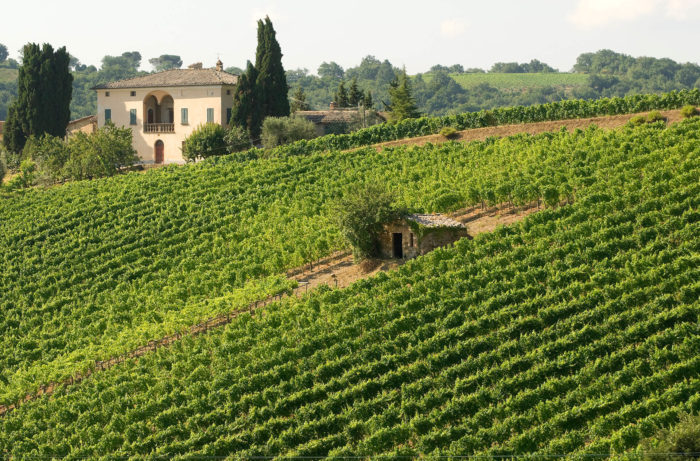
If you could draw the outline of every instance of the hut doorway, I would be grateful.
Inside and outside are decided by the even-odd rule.
[[[392,233],[393,256],[394,258],[401,259],[403,258],[403,233]]]

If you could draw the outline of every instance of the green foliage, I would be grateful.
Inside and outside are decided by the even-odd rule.
[[[194,162],[195,160],[219,155],[223,155],[227,153],[226,131],[219,123],[206,123],[197,127],[187,138],[184,143],[182,150],[182,154],[186,161],[190,162]]]
[[[546,64],[536,59],[532,59],[529,63],[523,63],[511,62],[507,63],[503,62],[498,62],[493,65],[489,72],[492,73],[556,73],[557,70]]]
[[[172,69],[179,69],[182,65],[182,61],[180,56],[175,55],[163,54],[156,58],[149,59],[149,63],[153,66],[155,71],[159,72]]]
[[[45,134],[62,137],[66,132],[66,127],[70,119],[70,105],[73,77],[69,71],[69,55],[64,47],[54,51],[50,44],[44,44],[42,48],[37,44],[30,43],[23,47],[23,62],[18,75],[18,96],[8,111],[8,120],[4,130],[4,143],[7,149],[14,153],[21,152],[28,137],[33,135],[38,136]]]
[[[392,82],[389,89],[390,101],[391,119],[396,122],[408,119],[412,119],[421,116],[416,107],[414,98],[411,91],[411,85],[404,69],[397,79]]]
[[[640,447],[644,455],[644,460],[654,460],[669,461],[681,459],[696,459],[700,458],[700,415],[681,414],[679,421],[669,429],[661,429],[652,437],[643,441]]]
[[[681,108],[681,116],[684,118],[690,118],[698,115],[700,113],[694,105],[686,105]]]
[[[362,186],[356,186],[346,191],[342,198],[335,204],[335,217],[336,223],[341,233],[352,247],[355,260],[359,261],[370,258],[380,257],[380,244],[379,237],[384,225],[401,217],[404,213],[396,208],[395,197],[378,184],[370,184]]]
[[[339,240],[326,203],[359,182],[383,185],[396,192],[397,202],[421,210],[430,191],[505,186],[528,190],[566,181],[576,192],[572,204],[533,214],[520,223],[439,250],[341,290],[325,289],[270,305],[254,315],[242,314],[224,327],[126,362],[49,397],[25,403],[0,419],[0,452],[13,459],[28,457],[227,457],[359,456],[369,459],[394,459],[408,456],[551,459],[565,454],[576,459],[635,456],[638,445],[660,427],[673,427],[681,413],[697,413],[700,391],[698,340],[698,220],[700,119],[661,128],[657,126],[523,136],[485,142],[267,158],[244,162],[233,156],[99,181],[74,183],[47,191],[32,190],[0,202],[3,291],[0,369],[11,385],[0,385],[1,391],[35,388],[45,376],[110,355],[125,338],[148,341],[160,331],[179,331],[184,321],[242,307],[226,295],[255,269],[279,273],[299,262],[291,254],[305,250],[328,254]],[[221,299],[218,309],[192,307],[201,299]],[[52,364],[51,374],[35,364]]]
[[[7,172],[7,167],[5,157],[6,157],[4,149],[0,145],[0,186],[2,185],[3,181],[4,178]]]
[[[660,112],[655,110],[656,111],[652,111],[647,114],[646,119],[647,123],[653,123],[659,121],[665,121],[666,119]]]
[[[342,79],[339,83],[333,100],[338,108],[345,108],[349,106],[349,101],[347,89],[345,87],[345,83]]]
[[[64,167],[70,156],[70,152],[66,144],[63,139],[46,134],[39,137],[31,136],[27,141],[23,152],[26,157],[31,159],[36,163],[40,178],[40,182],[47,183],[52,183],[60,180],[65,176]]]
[[[310,108],[306,102],[306,96],[302,87],[297,87],[292,97],[292,100],[290,106],[290,111],[292,114],[298,111],[305,111]]]
[[[239,78],[233,96],[233,105],[231,118],[229,124],[240,127],[249,132],[250,136],[254,139],[258,139],[260,135],[261,126],[263,114],[262,113],[259,90],[255,83],[257,79],[258,73],[249,60],[246,71]]]
[[[647,121],[645,116],[641,115],[637,115],[630,118],[629,123],[630,124],[634,126],[644,125]]]
[[[97,130],[95,133],[87,134],[80,132],[76,133],[68,138],[67,147],[69,157],[65,164],[63,174],[68,178],[77,180],[84,179],[90,179],[115,175],[123,168],[135,164],[138,160],[138,156],[132,145],[132,130],[128,127],[117,127],[110,123]]]
[[[459,135],[457,131],[454,127],[446,126],[441,129],[439,133],[442,136],[447,139],[454,139],[459,137]]]
[[[310,121],[302,117],[289,116],[291,117],[267,117],[263,122],[261,139],[264,147],[269,149],[301,140],[308,140],[316,137],[316,129],[314,124]]]
[[[356,107],[363,102],[364,96],[358,86],[357,79],[356,77],[352,79],[350,87],[347,94],[348,107]]]
[[[27,158],[21,161],[19,168],[19,174],[10,180],[7,185],[9,189],[20,189],[27,188],[35,184],[37,172],[37,164],[31,159]]]
[[[224,141],[227,147],[227,152],[238,152],[250,149],[252,146],[248,132],[241,127],[233,125],[226,132],[224,136]]]
[[[289,116],[290,110],[288,96],[288,88],[284,69],[281,61],[282,55],[280,46],[276,38],[276,33],[270,20],[267,16],[264,21],[258,20],[258,41],[255,67],[258,73],[256,81],[256,85],[260,100],[261,113],[263,118],[270,116],[277,117]]]
[[[6,61],[9,55],[6,45],[0,43],[0,63],[2,63]]]

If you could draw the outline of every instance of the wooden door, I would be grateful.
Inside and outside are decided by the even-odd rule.
[[[164,145],[162,141],[158,140],[155,145],[155,163],[163,163],[164,161]]]

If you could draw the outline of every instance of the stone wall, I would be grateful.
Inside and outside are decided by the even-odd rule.
[[[402,233],[402,247],[404,259],[410,259],[419,255],[423,255],[437,248],[451,244],[464,237],[468,237],[467,229],[451,228],[437,228],[433,229],[427,228],[423,228],[423,236],[419,238],[409,224],[400,220],[399,222],[385,225],[384,230],[380,235],[380,246],[382,258],[394,258],[393,237],[394,233]]]

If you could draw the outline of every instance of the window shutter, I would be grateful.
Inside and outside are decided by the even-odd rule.
[[[105,122],[111,121],[111,109],[105,109],[104,114]]]
[[[227,108],[226,111],[226,117],[225,124],[230,124],[231,117],[232,113],[232,109],[231,108]]]
[[[137,110],[135,109],[131,109],[130,112],[130,125],[136,125],[137,121]]]
[[[207,108],[207,121],[208,123],[212,123],[214,120],[214,109],[212,108]]]
[[[181,124],[186,125],[188,124],[188,109],[186,108],[181,108]]]

